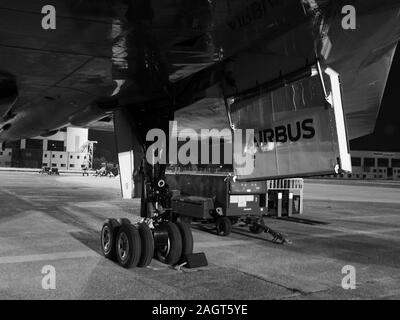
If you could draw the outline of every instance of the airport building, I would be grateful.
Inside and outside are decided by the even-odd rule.
[[[341,174],[340,177],[350,179],[367,179],[400,180],[400,153],[390,152],[361,151],[360,151],[351,151],[352,161],[352,166],[353,170],[352,174]]]
[[[33,168],[41,168],[43,167],[56,168],[60,170],[80,170],[88,165],[88,158],[86,146],[88,141],[88,129],[72,127],[61,130],[55,134],[47,137],[38,137],[30,139],[24,139],[16,142],[6,143],[4,151],[0,151],[0,167]]]
[[[10,167],[12,162],[12,149],[8,148],[4,149],[6,150],[0,150],[0,167]]]

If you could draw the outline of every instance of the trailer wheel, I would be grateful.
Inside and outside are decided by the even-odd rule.
[[[168,234],[168,238],[167,242],[163,247],[157,248],[155,254],[158,260],[163,263],[170,265],[175,265],[179,260],[181,256],[182,252],[182,237],[179,229],[177,225],[171,222],[166,223],[166,227]]]
[[[134,225],[130,224],[123,224],[119,229],[116,239],[116,253],[118,262],[121,266],[125,268],[136,267],[138,263],[141,256],[141,242],[140,235],[138,229]]]
[[[139,230],[141,241],[141,256],[138,263],[137,267],[147,267],[151,263],[154,253],[154,240],[153,235],[149,226],[145,223],[141,223],[138,228]]]
[[[264,219],[262,217],[252,221],[250,219],[249,223],[250,222],[249,230],[254,234],[261,234],[265,229],[261,226],[259,225],[265,225]]]
[[[216,226],[217,234],[221,236],[227,236],[231,233],[232,229],[232,224],[228,217],[219,217],[216,222]]]
[[[179,228],[182,239],[182,252],[180,260],[182,262],[185,256],[193,253],[193,237],[191,229],[189,224],[184,222],[177,222],[176,224]]]
[[[116,236],[120,225],[116,219],[107,219],[104,223],[101,232],[101,248],[104,256],[109,259],[113,261],[116,261]]]
[[[257,225],[250,225],[249,228],[250,232],[254,234],[261,234],[264,230],[265,229]]]

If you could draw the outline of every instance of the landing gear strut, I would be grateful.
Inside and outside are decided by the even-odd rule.
[[[127,219],[109,219],[105,221],[101,233],[101,246],[104,256],[119,263],[124,268],[149,266],[153,257],[166,264],[173,265],[185,263],[185,257],[193,253],[193,239],[191,230],[189,225],[183,222],[175,222],[171,207],[171,193],[165,179],[165,173],[166,165],[158,163],[149,163],[145,156],[149,146],[145,139],[148,131],[153,128],[159,128],[168,131],[170,115],[168,114],[155,120],[147,114],[137,114],[128,110],[121,110],[121,114],[116,114],[115,119],[120,122],[115,124],[115,128],[125,128],[126,132],[116,132],[117,139],[123,142],[118,147],[118,152],[122,153],[134,149],[135,153],[136,167],[140,166],[140,170],[136,170],[136,178],[141,177],[141,220],[134,223]],[[150,119],[139,123],[134,119]],[[163,149],[156,152],[165,152],[168,146],[165,145]],[[137,161],[138,157],[142,158],[141,163]]]

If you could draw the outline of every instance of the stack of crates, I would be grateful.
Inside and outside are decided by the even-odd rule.
[[[289,179],[267,180],[268,201],[269,213],[271,215],[275,215],[279,217],[285,216],[292,216],[296,214],[303,214],[303,200],[304,180],[300,178],[293,179]]]

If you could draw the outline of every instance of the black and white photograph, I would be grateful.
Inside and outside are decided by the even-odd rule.
[[[284,300],[400,300],[400,45],[400,0],[0,0],[0,300],[127,300],[147,318],[246,317],[256,312],[252,302]]]

